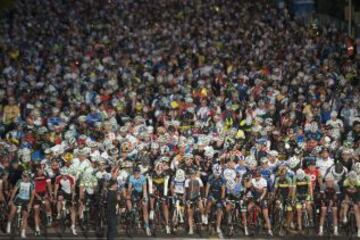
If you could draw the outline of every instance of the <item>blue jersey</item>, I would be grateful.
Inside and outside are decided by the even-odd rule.
[[[208,180],[208,184],[210,185],[209,193],[215,197],[220,197],[221,193],[221,190],[223,186],[225,186],[226,181],[225,180],[224,178],[220,177],[217,178],[213,175],[211,175]]]
[[[136,192],[142,193],[143,191],[143,187],[146,183],[146,179],[142,174],[139,178],[135,178],[134,175],[131,175],[129,178],[129,184],[131,184],[133,188]]]

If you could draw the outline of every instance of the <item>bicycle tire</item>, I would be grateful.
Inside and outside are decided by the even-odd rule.
[[[48,233],[48,220],[47,215],[45,210],[43,210],[41,215],[41,221],[43,224],[44,230],[44,234],[45,238],[47,237]]]
[[[60,224],[60,234],[63,235],[65,233],[66,229],[66,220],[67,216],[66,212],[62,211],[61,213]]]
[[[19,218],[19,214],[16,212],[11,224],[11,233],[10,235],[11,239],[17,238],[16,237],[18,234],[18,230],[19,232],[20,228],[18,225]]]
[[[200,211],[197,207],[194,212],[194,220],[196,231],[200,238],[201,236],[202,238],[202,233],[201,224],[202,226],[201,215]]]

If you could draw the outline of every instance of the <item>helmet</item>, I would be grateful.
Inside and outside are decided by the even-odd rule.
[[[65,162],[71,162],[73,159],[73,154],[72,154],[69,152],[65,154],[64,155],[62,158]]]
[[[288,165],[290,169],[293,169],[297,167],[300,163],[300,159],[298,157],[294,156],[292,157],[288,160]]]
[[[306,163],[307,166],[314,165],[316,165],[316,157],[310,156],[309,157],[305,157],[304,159]]]
[[[24,176],[29,177],[31,174],[31,172],[29,171],[23,171],[22,176]]]
[[[249,168],[256,168],[257,166],[257,161],[254,159],[249,162],[247,164]]]
[[[60,169],[60,174],[63,175],[68,175],[69,173],[69,172],[68,168],[64,167]]]
[[[306,175],[303,169],[298,169],[296,172],[296,178],[300,180],[304,179]]]
[[[236,178],[236,171],[233,169],[228,168],[224,170],[223,174],[225,179],[228,180],[232,180]]]
[[[235,188],[236,183],[234,179],[228,179],[226,183],[226,185],[227,189],[232,190]]]
[[[161,157],[160,160],[162,162],[166,162],[167,164],[170,160],[170,158],[168,157]]]
[[[215,176],[220,176],[222,173],[222,169],[221,165],[217,164],[213,166],[212,171]]]
[[[355,171],[358,175],[360,172],[360,162],[357,162],[353,165],[352,170]]]
[[[180,169],[177,169],[176,173],[175,178],[176,181],[181,182],[185,181],[185,174],[184,170]]]
[[[278,175],[281,176],[285,176],[287,173],[287,167],[286,166],[282,166],[280,167],[279,167],[278,171]]]
[[[134,173],[140,173],[141,171],[141,170],[139,166],[135,166],[133,170]]]

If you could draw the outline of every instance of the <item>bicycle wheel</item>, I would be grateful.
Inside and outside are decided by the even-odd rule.
[[[65,233],[66,229],[66,220],[67,216],[66,211],[61,210],[63,211],[61,211],[60,226],[60,233],[61,235]]]
[[[202,225],[201,216],[200,210],[197,208],[196,207],[194,214],[194,221],[196,229],[196,231],[200,238],[201,236],[202,238],[201,225]]]
[[[135,230],[135,216],[134,212],[130,211],[127,211],[125,218],[126,216],[126,228],[125,230],[128,237],[133,237]]]
[[[47,237],[48,233],[48,218],[45,210],[42,210],[41,213],[41,221],[44,229],[43,233],[44,231],[44,236]]]
[[[17,238],[16,237],[18,234],[20,230],[19,221],[19,214],[17,213],[15,213],[15,215],[12,221],[11,226],[11,239]]]
[[[83,221],[82,225],[84,233],[83,231],[83,233],[86,238],[90,227],[89,218],[89,211],[90,210],[86,209],[83,214]]]

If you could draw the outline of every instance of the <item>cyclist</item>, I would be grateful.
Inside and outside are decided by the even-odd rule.
[[[60,175],[56,177],[55,184],[54,195],[54,199],[58,200],[57,201],[57,219],[59,220],[61,217],[60,212],[61,214],[61,210],[64,206],[64,204],[69,206],[69,208],[71,215],[71,228],[73,235],[77,235],[75,224],[76,218],[76,212],[74,204],[73,204],[75,200],[75,186],[76,182],[73,176],[70,175],[68,169],[63,167],[60,171]],[[63,202],[66,201],[66,204]]]
[[[149,180],[151,183],[149,184],[150,202],[150,209],[151,209],[149,218],[152,220],[154,219],[154,212],[155,200],[161,201],[162,210],[165,220],[165,225],[166,233],[169,234],[171,233],[169,223],[169,211],[167,199],[168,195],[169,176],[167,172],[165,163],[169,161],[168,157],[163,157],[155,163],[154,171],[153,171]],[[150,189],[151,184],[153,189]],[[158,198],[156,200],[155,196]]]
[[[144,225],[147,237],[148,236],[152,235],[151,234],[149,226],[148,213],[148,194],[147,189],[146,180],[145,176],[141,174],[140,168],[136,166],[133,171],[133,174],[129,176],[128,182],[127,199],[127,207],[130,212],[132,211],[132,203],[138,201],[142,201],[142,206]]]
[[[212,205],[216,204],[217,209],[216,216],[216,229],[217,233],[221,234],[221,221],[223,214],[222,208],[224,207],[225,199],[225,181],[223,177],[222,176],[222,168],[220,165],[216,164],[213,168],[213,173],[209,178],[206,186],[205,193],[205,198],[207,202],[206,209],[206,213],[205,224],[207,224],[208,220],[208,216],[211,211]]]
[[[280,166],[278,170],[278,175],[275,180],[274,189],[275,196],[276,202],[276,207],[280,207],[282,205],[283,207],[286,211],[286,215],[285,228],[289,230],[292,219],[292,208],[291,195],[293,191],[293,187],[292,178],[290,178],[287,174],[287,167],[285,166]]]
[[[258,204],[261,208],[263,217],[265,221],[267,229],[268,229],[268,235],[273,236],[270,219],[269,217],[268,206],[267,198],[268,188],[266,179],[262,177],[260,171],[256,170],[251,180],[251,193],[254,198],[255,204]],[[249,205],[248,208],[251,208],[251,205]]]
[[[246,210],[242,201],[242,198],[244,194],[244,190],[245,190],[241,182],[241,175],[237,174],[235,179],[228,179],[226,183],[226,187],[227,199],[226,204],[227,222],[231,227],[230,226],[231,233],[233,230],[233,226],[231,225],[232,221],[232,211],[236,206],[240,207],[238,208],[241,212],[241,216],[243,220],[244,224],[244,231],[246,236],[248,236],[248,231],[246,215]]]
[[[9,201],[10,211],[8,219],[6,232],[9,234],[11,230],[11,222],[13,219],[17,210],[17,206],[22,206],[22,219],[21,234],[21,238],[26,238],[26,232],[28,215],[31,209],[35,194],[33,181],[32,183],[31,178],[31,173],[28,171],[24,171],[20,180],[16,184],[13,190]]]
[[[334,229],[334,235],[337,236],[338,234],[338,202],[340,193],[340,189],[333,176],[329,174],[325,178],[325,183],[321,186],[320,190],[321,196],[321,212],[320,217],[319,236],[323,236],[323,227],[328,209],[331,209],[332,213]]]
[[[39,226],[40,220],[40,211],[41,201],[45,201],[44,205],[48,220],[48,225],[50,225],[52,221],[51,215],[52,215],[51,211],[51,207],[50,203],[52,202],[52,192],[51,179],[45,175],[44,168],[40,165],[36,167],[36,173],[33,179],[35,188],[34,209],[35,234],[36,236],[40,235],[40,230]]]
[[[360,211],[359,207],[360,203],[360,181],[358,176],[355,171],[350,171],[348,175],[344,181],[344,186],[343,184],[345,194],[345,198],[342,205],[343,209],[343,223],[346,224],[348,220],[347,217],[347,213],[349,208],[349,204],[352,203],[354,208],[358,232],[357,233],[357,237],[360,237],[360,215],[359,211]]]
[[[311,183],[310,177],[305,174],[304,170],[300,169],[298,169],[294,178],[293,183],[294,188],[293,192],[292,199],[296,204],[297,218],[297,222],[299,231],[302,232],[302,211],[304,201],[307,209],[310,221],[310,224],[312,224],[312,207],[311,203],[313,199],[313,189]]]
[[[199,208],[202,215],[202,221],[203,223],[207,223],[205,218],[204,211],[205,211],[201,199],[201,193],[203,189],[203,183],[197,172],[193,168],[188,170],[188,174],[191,176],[185,180],[185,195],[184,197],[187,203],[188,222],[189,226],[189,235],[193,235],[193,204],[197,203]]]
[[[79,219],[80,223],[83,223],[83,213],[85,205],[85,204],[88,200],[90,203],[94,203],[95,197],[95,193],[97,189],[98,182],[96,176],[95,176],[93,168],[88,168],[83,174],[80,180],[79,187]]]

